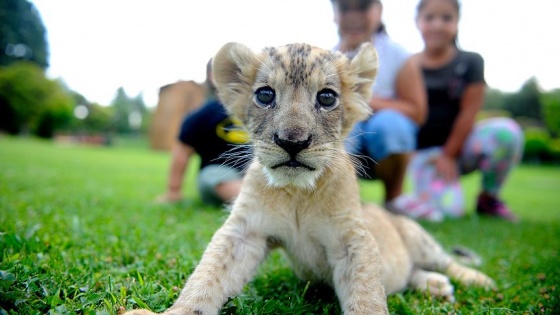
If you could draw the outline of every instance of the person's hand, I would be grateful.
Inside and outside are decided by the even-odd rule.
[[[180,202],[183,198],[182,193],[179,191],[168,191],[163,194],[162,194],[157,197],[156,198],[155,202],[159,204],[170,203],[175,203]]]
[[[371,98],[369,104],[371,109],[375,112],[376,112],[381,109],[386,108],[387,108],[387,99],[386,99],[379,97],[375,96]]]
[[[458,173],[456,160],[448,155],[442,153],[437,157],[436,157],[434,161],[436,169],[438,176],[442,178],[446,181],[449,182],[457,180],[459,175]]]

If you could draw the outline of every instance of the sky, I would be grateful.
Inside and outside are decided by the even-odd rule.
[[[205,81],[205,64],[226,42],[241,42],[256,51],[268,46],[276,46],[297,42],[303,42],[329,49],[337,43],[338,37],[329,0],[81,0],[32,0],[39,11],[46,28],[50,54],[48,76],[61,79],[72,89],[82,94],[90,101],[105,105],[110,104],[118,88],[122,86],[130,97],[141,93],[148,107],[156,106],[160,87],[181,80]],[[560,0],[462,0],[459,28],[459,44],[462,49],[480,53],[485,61],[485,74],[488,85],[506,92],[517,91],[527,79],[535,76],[544,91],[560,87],[560,28],[558,20],[560,13]],[[391,37],[411,52],[419,52],[423,47],[420,35],[415,24],[415,8],[418,0],[384,0],[383,20]]]

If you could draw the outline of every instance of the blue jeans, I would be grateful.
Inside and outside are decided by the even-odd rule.
[[[416,145],[416,137],[419,127],[414,121],[400,112],[392,109],[384,109],[375,113],[367,119],[356,124],[348,136],[345,142],[346,150],[351,154],[356,156],[366,169],[366,174],[360,174],[361,177],[368,178],[375,178],[374,170],[375,162],[379,162],[391,155],[396,154],[414,152]]]

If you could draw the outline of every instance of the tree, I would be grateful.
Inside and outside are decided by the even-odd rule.
[[[511,112],[513,117],[524,117],[533,119],[538,121],[542,121],[542,116],[541,91],[535,78],[531,78],[523,85],[519,92],[508,95],[505,100],[505,109]]]
[[[504,93],[499,90],[490,88],[486,90],[485,99],[483,108],[485,109],[496,110],[500,110],[504,109],[505,100],[505,96]]]
[[[80,113],[73,118],[72,123],[69,127],[69,131],[79,134],[106,134],[110,133],[113,114],[113,107],[103,106],[98,104],[86,102],[76,103],[75,111]]]
[[[0,0],[0,66],[5,66],[17,61],[25,60],[37,64],[40,68],[45,69],[48,67],[48,46],[45,34],[46,32],[45,28],[38,12],[33,4],[26,0]]]
[[[113,108],[106,106],[102,106],[98,104],[90,104],[88,107],[89,111],[89,115],[84,119],[84,125],[87,131],[101,133],[105,133],[109,130],[110,126],[111,117],[113,116]]]
[[[107,137],[108,140],[111,135],[113,112],[113,107],[92,103],[86,99],[83,95],[64,86],[65,89],[69,95],[73,100],[73,116],[71,120],[64,130],[64,131],[78,136],[89,135],[101,135]]]
[[[147,111],[141,94],[132,98],[128,96],[122,87],[117,90],[116,95],[111,105],[114,111],[114,115],[113,119],[115,131],[119,133],[134,133],[140,130],[143,124]]]
[[[544,120],[548,130],[555,136],[560,135],[560,89],[557,89],[543,94],[541,99],[543,107],[543,112]]]
[[[35,64],[27,62],[18,62],[6,67],[0,67],[0,113],[4,116],[0,120],[0,128],[15,135],[21,132],[30,132],[39,136],[49,138],[53,136],[55,130],[62,127],[72,119],[73,100],[58,82],[47,78],[42,69]]]

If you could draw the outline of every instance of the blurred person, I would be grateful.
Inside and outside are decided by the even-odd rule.
[[[242,129],[239,122],[230,116],[217,98],[215,88],[212,81],[211,60],[207,65],[206,84],[208,91],[208,99],[202,107],[187,115],[182,123],[177,141],[172,149],[170,166],[167,184],[167,191],[157,198],[157,202],[177,202],[183,199],[182,188],[186,171],[193,155],[197,153],[200,157],[200,168],[197,178],[198,191],[203,202],[213,205],[218,205],[232,202],[239,193],[242,179],[246,165],[250,159],[249,155],[248,136]]]
[[[483,58],[479,54],[460,50],[457,45],[458,25],[460,6],[457,0],[421,0],[417,7],[416,23],[424,42],[424,50],[415,56],[421,65],[428,96],[429,114],[426,122],[421,128],[417,137],[418,150],[411,161],[409,170],[413,181],[415,194],[432,205],[442,216],[459,217],[465,213],[465,203],[459,179],[460,175],[480,170],[482,174],[481,188],[477,201],[476,210],[478,214],[493,216],[515,221],[516,217],[498,196],[510,170],[519,162],[523,140],[522,131],[514,120],[507,118],[492,118],[475,122],[476,116],[484,102],[485,86]],[[409,211],[404,213],[412,217],[423,217],[425,213]]]
[[[357,124],[349,135],[346,144],[349,153],[357,157],[363,166],[358,168],[358,174],[365,179],[381,179],[385,193],[385,206],[388,210],[401,213],[408,210],[416,212],[430,213],[429,205],[411,195],[403,195],[403,184],[410,154],[416,147],[416,134],[420,125],[424,122],[426,115],[426,97],[419,66],[404,48],[390,39],[382,22],[382,3],[378,0],[331,0],[334,13],[334,20],[338,28],[339,44],[333,49],[340,51],[351,58],[355,55],[360,45],[365,42],[372,42],[378,52],[379,64],[378,73],[372,89],[373,93],[370,105],[374,113],[368,119]]]

